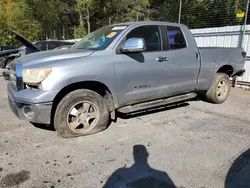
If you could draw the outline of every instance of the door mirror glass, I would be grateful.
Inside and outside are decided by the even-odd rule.
[[[123,53],[134,52],[141,52],[146,50],[145,40],[142,38],[129,38],[125,43],[121,50]]]

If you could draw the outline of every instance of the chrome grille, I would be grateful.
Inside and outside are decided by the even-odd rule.
[[[16,75],[15,71],[14,71],[10,69],[9,74],[9,80],[11,83],[13,89],[16,90],[17,90],[16,83],[17,83],[16,80]]]
[[[22,74],[22,64],[18,63],[16,63],[16,72],[15,70],[16,76],[16,86],[18,91],[24,89],[24,86]]]
[[[14,71],[10,70],[9,75],[10,73],[10,81],[15,81],[16,83],[16,73]]]
[[[13,61],[9,66],[9,75],[10,81],[12,84],[13,89],[15,89],[17,91],[24,89],[24,85],[22,77],[22,65],[17,62],[18,61]]]

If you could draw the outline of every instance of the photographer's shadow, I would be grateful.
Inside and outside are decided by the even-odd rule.
[[[148,157],[149,155],[145,146],[141,145],[135,145],[133,149],[134,161],[136,162],[129,168],[124,167],[117,170],[113,173],[107,181],[103,188],[175,188],[174,184],[166,172],[164,172],[157,170],[151,168],[147,162]]]
[[[226,177],[225,184],[225,188],[250,188],[250,149],[249,149],[243,153],[236,159],[235,160],[231,166]]]

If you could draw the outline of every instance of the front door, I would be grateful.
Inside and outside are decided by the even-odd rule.
[[[121,106],[139,102],[142,102],[164,97],[166,90],[168,86],[167,81],[169,65],[168,59],[169,51],[163,51],[163,44],[161,36],[159,27],[156,25],[148,25],[146,26],[140,26],[133,29],[127,34],[124,40],[131,38],[144,38],[146,45],[146,51],[138,53],[118,54],[115,57],[115,64],[117,92],[119,97],[119,102]],[[163,60],[156,59],[163,56]]]

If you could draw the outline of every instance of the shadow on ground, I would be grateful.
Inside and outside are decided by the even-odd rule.
[[[134,160],[134,164],[130,167],[129,168],[123,167],[115,171],[109,178],[103,187],[104,188],[175,188],[175,186],[171,179],[166,172],[161,171],[154,169],[150,167],[147,161],[149,154],[147,151],[146,147],[142,145],[135,145],[133,149]]]
[[[233,163],[228,172],[225,182],[225,188],[250,188],[250,149],[249,149],[246,151],[237,158]]]
[[[47,130],[50,131],[55,131],[55,129],[53,125],[40,124],[36,123],[30,123],[35,127],[41,129]]]

